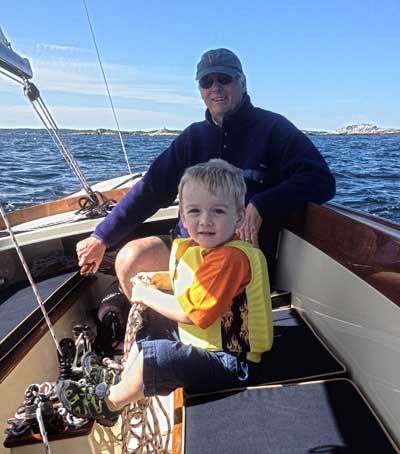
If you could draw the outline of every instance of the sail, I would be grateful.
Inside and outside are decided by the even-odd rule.
[[[31,66],[28,59],[22,57],[12,50],[10,42],[6,38],[0,27],[0,67],[17,76],[21,78],[28,79],[33,77]]]

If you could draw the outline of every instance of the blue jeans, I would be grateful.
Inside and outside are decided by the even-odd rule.
[[[139,350],[143,351],[144,364],[143,371],[144,395],[147,397],[157,395],[167,395],[179,387],[183,387],[189,393],[201,393],[230,388],[245,387],[255,383],[259,372],[259,365],[225,352],[214,352],[182,343],[179,338],[177,324],[150,309],[146,309],[143,314],[144,324],[137,334],[136,339]]]

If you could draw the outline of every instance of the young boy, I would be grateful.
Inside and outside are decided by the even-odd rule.
[[[262,353],[271,349],[273,339],[271,305],[266,261],[261,251],[236,238],[235,233],[244,220],[244,199],[246,190],[242,171],[222,160],[215,159],[187,169],[179,185],[180,215],[191,238],[175,240],[172,247],[168,283],[174,293],[165,293],[158,288],[165,287],[165,273],[141,273],[132,279],[132,302],[140,302],[147,308],[143,313],[145,325],[139,330],[125,367],[121,380],[99,363],[93,354],[83,360],[84,371],[92,383],[85,386],[72,381],[61,382],[59,388],[59,400],[75,416],[97,419],[104,424],[113,424],[123,407],[146,396],[166,395],[181,386],[190,392],[203,392],[226,388],[241,387],[257,382],[258,368]]]

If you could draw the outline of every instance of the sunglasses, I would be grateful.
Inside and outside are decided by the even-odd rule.
[[[207,75],[203,77],[199,80],[199,86],[203,89],[207,89],[211,88],[214,82],[217,82],[222,85],[227,85],[231,83],[233,79],[233,77],[229,75],[223,74],[219,74],[213,77],[209,75]]]

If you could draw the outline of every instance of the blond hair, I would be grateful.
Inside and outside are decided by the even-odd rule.
[[[178,189],[179,198],[182,202],[182,195],[184,186],[188,181],[192,181],[203,184],[214,196],[220,190],[226,195],[234,198],[238,210],[244,208],[246,188],[242,170],[221,159],[212,159],[207,162],[201,163],[193,166],[186,169],[180,181]]]

